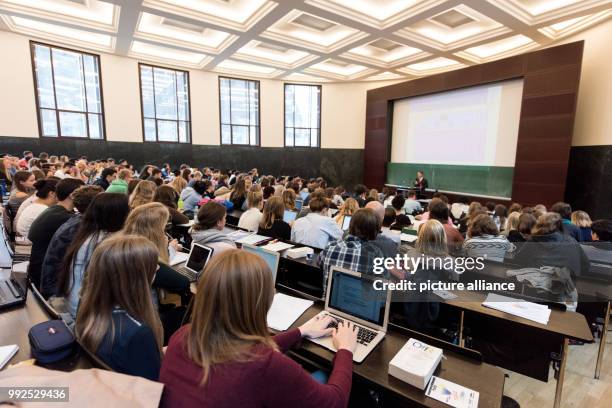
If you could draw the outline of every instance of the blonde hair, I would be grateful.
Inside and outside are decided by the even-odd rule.
[[[129,198],[129,203],[130,209],[134,209],[139,206],[152,202],[154,197],[157,186],[153,181],[143,180],[138,183]]]
[[[160,203],[155,202],[144,204],[132,210],[126,219],[123,231],[124,234],[131,234],[145,237],[153,243],[158,248],[158,259],[167,264],[169,260],[168,244],[168,240],[165,234],[165,229],[169,219],[169,212],[166,206]]]
[[[127,178],[132,177],[132,171],[129,169],[121,169],[117,174],[117,178],[123,180],[124,180]]]
[[[258,208],[261,203],[262,203],[263,199],[263,195],[261,191],[250,191],[247,195],[247,202],[248,208]]]
[[[579,227],[591,227],[592,223],[590,216],[586,212],[579,210],[578,211],[574,211],[571,215],[571,222]]]
[[[160,355],[162,354],[163,338],[163,328],[151,297],[151,285],[157,269],[157,250],[151,242],[143,237],[132,235],[118,235],[109,238],[100,243],[93,253],[83,283],[81,301],[78,310],[75,331],[77,337],[86,348],[95,353],[109,331],[113,340],[116,331],[122,329],[115,326],[112,315],[115,307],[119,306],[131,317],[146,324],[152,331],[155,337]]]
[[[285,208],[289,209],[290,210],[295,210],[295,207],[296,193],[293,189],[289,188],[282,192],[282,197],[284,204]]]
[[[340,226],[343,224],[345,216],[351,216],[359,209],[359,205],[357,201],[353,198],[347,198],[344,202],[338,213],[335,218],[336,223]]]
[[[519,220],[521,213],[517,212],[513,212],[511,213],[510,213],[506,221],[506,225],[504,229],[508,231],[517,230],[519,224]]]
[[[267,264],[261,257],[245,251],[237,250],[227,250],[209,262],[202,274],[198,284],[191,319],[191,326],[185,340],[187,353],[190,359],[202,368],[202,384],[206,383],[214,365],[229,362],[243,362],[256,358],[256,354],[252,352],[252,347],[259,344],[275,350],[279,349],[271,338],[267,325],[266,317],[274,296],[274,286],[272,274]]]
[[[173,179],[169,185],[179,194],[186,188],[188,184],[186,180],[183,177],[179,176]]]
[[[415,245],[416,250],[421,254],[433,256],[444,256],[448,255],[448,250],[446,234],[443,225],[437,220],[430,219],[421,225],[418,232],[418,238]]]

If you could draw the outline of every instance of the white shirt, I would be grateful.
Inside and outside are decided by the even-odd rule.
[[[66,178],[67,176],[64,172],[63,170],[59,169],[60,170],[56,170],[56,173],[55,171],[54,176],[59,178],[62,179]]]
[[[263,215],[258,208],[250,208],[242,214],[239,220],[238,227],[251,231],[257,232],[261,221],[263,217]]]
[[[13,225],[17,225],[18,220],[25,209],[29,206],[36,200],[39,198],[35,194],[31,194],[26,200],[22,202],[22,203],[19,207],[18,211],[14,219],[13,224]]]
[[[16,225],[16,231],[18,235],[26,239],[28,235],[30,227],[34,221],[48,206],[44,204],[36,203],[32,203],[22,212]],[[29,240],[26,241],[29,242]]]
[[[292,227],[291,236],[291,240],[294,242],[322,249],[326,247],[329,242],[341,239],[343,235],[343,231],[332,218],[316,213],[310,213],[306,216],[295,220]]]

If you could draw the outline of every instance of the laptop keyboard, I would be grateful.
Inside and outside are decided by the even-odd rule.
[[[355,325],[358,329],[357,342],[363,345],[367,345],[377,336],[377,332],[361,326]],[[338,328],[338,323],[342,323],[345,321],[338,317],[332,317],[332,322],[328,326],[328,328]]]
[[[191,282],[195,282],[197,280],[197,276],[195,273],[184,266],[181,267],[176,269],[177,272],[182,275],[189,279]]]

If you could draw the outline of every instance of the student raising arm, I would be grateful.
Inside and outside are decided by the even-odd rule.
[[[274,284],[270,269],[260,257],[241,250],[229,250],[209,263],[199,281],[190,325],[184,326],[171,338],[161,370],[160,381],[165,384],[161,407],[183,406],[224,407],[347,407],[352,379],[352,355],[356,342],[356,333],[351,326],[341,326],[333,335],[334,346],[338,349],[327,385],[316,382],[299,364],[282,354],[304,337],[319,337],[330,333],[328,318],[271,337],[266,324],[266,317],[274,296]]]
[[[162,351],[163,331],[159,316],[153,305],[150,293],[151,285],[157,269],[157,249],[147,238],[131,235],[117,235],[102,242],[94,251],[83,287],[82,299],[78,312],[75,330],[77,336],[83,345],[95,354],[115,371],[126,374],[140,376],[152,380],[158,380]]]

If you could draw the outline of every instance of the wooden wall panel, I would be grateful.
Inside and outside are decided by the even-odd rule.
[[[521,110],[513,186],[512,200],[527,204],[543,203],[550,204],[563,199],[573,128],[584,43],[580,41],[445,73],[422,78],[368,91],[366,115],[366,131],[364,157],[364,183],[370,187],[381,187],[386,181],[386,164],[390,159],[392,105],[394,100],[515,78],[524,78],[523,102]]]

